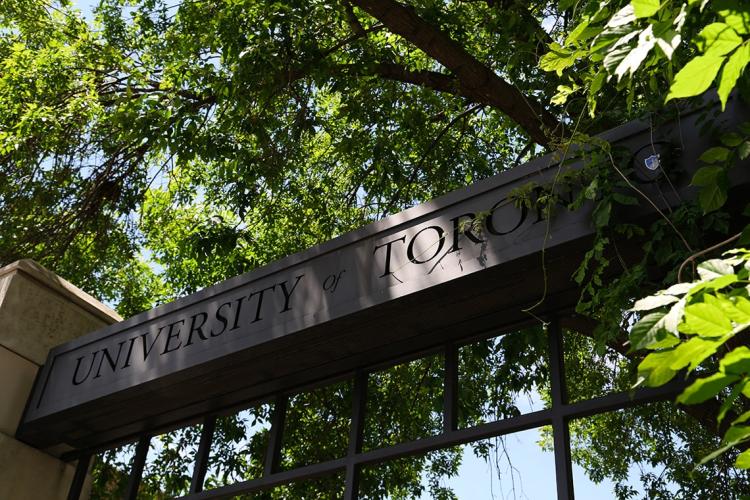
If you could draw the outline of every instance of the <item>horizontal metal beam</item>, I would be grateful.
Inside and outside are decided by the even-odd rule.
[[[580,418],[631,407],[674,398],[678,395],[692,382],[692,378],[687,380],[681,379],[675,379],[663,386],[652,388],[643,388],[628,392],[620,392],[566,405],[561,408],[561,413],[568,418]]]
[[[242,494],[270,488],[288,483],[305,479],[310,479],[345,470],[347,461],[346,458],[341,458],[294,469],[289,471],[277,472],[273,474],[256,479],[235,483],[225,486],[200,492],[182,497],[179,497],[188,500],[209,499],[217,499],[230,498]]]
[[[287,483],[314,478],[346,470],[347,462],[360,466],[426,453],[431,451],[469,443],[488,438],[519,432],[552,424],[555,417],[562,415],[567,419],[580,418],[672,398],[678,394],[690,382],[678,380],[657,388],[640,389],[630,392],[612,394],[573,404],[564,404],[554,410],[547,409],[525,414],[507,419],[478,425],[473,427],[446,432],[433,436],[361,453],[351,456],[281,472],[276,472],[261,478],[246,481],[181,497],[186,500],[228,498],[237,495],[261,490]]]

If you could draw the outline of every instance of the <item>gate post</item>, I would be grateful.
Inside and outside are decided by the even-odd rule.
[[[118,314],[68,282],[30,260],[19,260],[0,269],[0,498],[17,499],[65,499],[75,471],[75,463],[68,464],[56,458],[67,448],[39,450],[15,439],[15,435],[38,370],[45,361],[50,348],[107,325],[121,320]],[[84,491],[88,491],[90,484],[88,480]]]

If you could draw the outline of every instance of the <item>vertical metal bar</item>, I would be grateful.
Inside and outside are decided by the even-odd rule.
[[[556,480],[558,500],[570,500],[574,498],[570,444],[568,423],[563,411],[563,407],[568,401],[564,367],[562,331],[558,319],[554,318],[547,329],[549,350],[550,370],[550,378],[552,402],[553,424],[553,439],[555,460]]]
[[[458,350],[456,346],[452,344],[448,344],[445,349],[444,394],[443,425],[443,432],[447,433],[457,429],[458,391]]]
[[[135,500],[137,496],[138,491],[141,481],[151,437],[150,435],[143,435],[140,439],[137,445],[134,457],[128,484],[125,496],[125,500]]]
[[[548,337],[550,364],[550,370],[552,398],[552,407],[560,406],[568,403],[567,387],[565,377],[562,331],[559,322],[556,318],[550,322],[547,333]]]
[[[269,476],[277,471],[280,463],[283,433],[287,406],[287,397],[284,395],[278,395],[275,401],[271,427],[269,437],[268,447],[266,451],[264,470],[264,476]]]
[[[198,449],[196,455],[190,489],[190,493],[197,493],[203,491],[203,485],[208,465],[208,461],[215,427],[216,420],[216,416],[207,416],[204,420]]]
[[[354,380],[352,406],[352,412],[346,471],[344,500],[356,500],[358,497],[359,469],[354,460],[355,455],[361,452],[362,448],[366,406],[367,388],[367,374],[363,372],[358,372],[355,376]]]
[[[553,417],[553,441],[555,453],[555,460],[558,500],[570,500],[574,499],[574,492],[572,470],[569,429],[567,420],[563,418]]]
[[[69,500],[79,500],[82,488],[86,478],[87,473],[91,463],[92,455],[93,454],[87,453],[79,457],[76,468],[69,490],[67,498]]]

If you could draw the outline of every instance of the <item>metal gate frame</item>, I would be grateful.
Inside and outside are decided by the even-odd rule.
[[[559,500],[574,499],[569,429],[569,420],[673,398],[689,383],[683,380],[674,380],[664,386],[611,394],[574,403],[568,402],[563,355],[563,334],[559,320],[556,316],[549,321],[547,330],[551,399],[551,408],[458,430],[457,419],[458,397],[458,348],[470,341],[453,342],[408,356],[413,359],[441,352],[444,357],[443,428],[440,434],[369,451],[363,452],[362,447],[368,374],[383,366],[370,367],[334,380],[353,379],[353,396],[348,450],[345,457],[283,471],[279,470],[282,438],[288,397],[295,390],[273,396],[274,405],[263,473],[260,478],[238,482],[209,490],[202,490],[217,417],[216,411],[204,417],[189,493],[181,499],[189,500],[229,498],[301,480],[314,478],[337,472],[345,472],[345,500],[357,500],[359,472],[362,466],[468,443],[479,440],[544,426],[552,426],[557,496]],[[125,496],[125,500],[135,500],[142,477],[151,438],[160,432],[151,431],[139,435]],[[65,458],[78,460],[76,470],[67,500],[78,500],[94,453],[111,447],[83,451]],[[306,389],[328,385],[333,381],[329,379]],[[399,364],[403,359],[389,361],[388,366]]]

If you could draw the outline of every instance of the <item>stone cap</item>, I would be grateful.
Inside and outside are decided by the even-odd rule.
[[[46,359],[50,348],[110,324],[122,321],[121,317],[113,310],[78,288],[30,259],[23,259],[10,264],[0,269],[0,345],[33,362],[38,365],[42,365]]]

